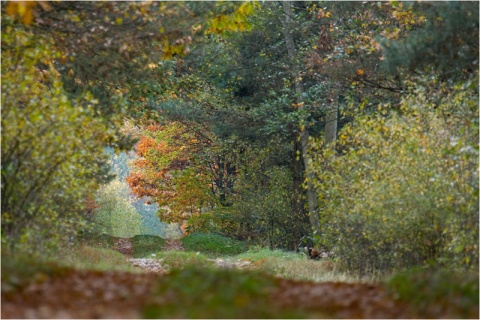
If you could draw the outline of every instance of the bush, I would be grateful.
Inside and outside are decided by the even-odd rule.
[[[6,239],[11,250],[29,250],[31,254],[46,253],[56,248],[59,243],[66,242],[85,226],[84,214],[86,196],[97,188],[98,183],[104,183],[111,178],[102,148],[103,144],[111,137],[100,117],[96,116],[93,106],[97,103],[91,94],[85,94],[77,99],[71,99],[64,90],[61,76],[52,64],[44,64],[43,61],[53,61],[60,54],[54,50],[55,45],[48,39],[7,22],[11,25],[2,32],[1,90],[2,94],[1,127],[2,131],[1,154],[2,179],[1,224],[2,237]]]
[[[479,280],[478,273],[462,272],[455,272],[451,270],[431,270],[419,268],[415,268],[398,273],[389,279],[387,283],[388,290],[394,295],[394,297],[409,303],[420,318],[466,318],[479,319]]]
[[[246,247],[244,243],[240,241],[228,238],[215,234],[194,233],[183,238],[181,240],[186,250],[191,251],[197,251],[201,252],[205,254],[216,255],[234,255],[246,251]]]
[[[456,267],[478,268],[478,123],[471,120],[478,118],[478,99],[457,88],[455,92],[443,98],[441,106],[434,106],[422,90],[405,98],[401,104],[402,114],[362,116],[341,131],[337,143],[337,150],[341,150],[341,156],[329,148],[324,148],[318,140],[314,153],[314,171],[317,177],[315,183],[319,193],[319,205],[323,208],[321,217],[323,227],[321,237],[323,244],[331,247],[346,269],[360,272],[383,271],[420,265],[426,265],[433,261],[440,265]]]
[[[138,235],[132,238],[131,238],[133,249],[133,257],[136,258],[147,257],[154,253],[161,251],[164,247],[166,243],[165,239],[156,236],[144,235]]]
[[[310,227],[307,216],[301,209],[301,205],[294,206],[291,195],[299,190],[294,190],[292,182],[294,178],[289,166],[279,164],[279,158],[283,156],[290,157],[292,151],[289,144],[285,145],[284,140],[273,139],[268,142],[268,147],[246,147],[239,158],[235,160],[238,172],[235,176],[235,181],[228,197],[229,206],[218,206],[210,212],[190,219],[188,223],[189,227],[188,231],[207,233],[216,233],[228,237],[272,248],[295,249],[297,242],[305,235],[309,233]],[[301,195],[293,197],[301,202]],[[301,178],[297,177],[298,185]]]
[[[117,237],[127,238],[140,234],[141,224],[141,217],[128,198],[129,189],[126,183],[119,180],[115,180],[99,189],[97,202],[98,206],[94,211],[94,230],[99,233],[105,233]]]
[[[294,191],[292,185],[292,173],[287,167],[275,166],[266,170],[259,164],[259,167],[251,166],[242,171],[236,184],[237,196],[231,210],[236,234],[250,236],[258,244],[268,246],[272,249],[277,248],[285,248],[292,249],[301,237],[309,231],[305,226],[305,215],[298,216],[292,204],[292,195]]]

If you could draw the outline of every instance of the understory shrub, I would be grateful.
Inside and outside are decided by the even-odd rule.
[[[363,273],[373,271],[383,271],[433,263],[451,267],[478,268],[478,209],[478,98],[460,85],[454,92],[443,98],[441,105],[433,104],[423,88],[403,99],[400,112],[382,113],[362,116],[339,132],[336,150],[323,146],[320,140],[315,142],[312,154],[321,211],[322,229],[320,240],[325,245],[333,249],[340,262],[346,269]]]
[[[49,253],[58,249],[60,243],[67,242],[86,226],[84,217],[86,197],[101,183],[105,183],[111,179],[102,146],[108,139],[107,128],[94,111],[94,105],[98,103],[91,94],[85,93],[72,99],[64,89],[61,76],[53,63],[43,63],[47,61],[54,61],[59,54],[52,40],[16,25],[7,17],[2,15],[2,26],[6,27],[2,32],[1,90],[2,94],[1,123],[2,132],[1,151],[2,182],[1,187],[1,228],[2,236],[11,251],[17,250],[32,254]]]

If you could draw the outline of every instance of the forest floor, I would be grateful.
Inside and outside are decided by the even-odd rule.
[[[138,318],[145,317],[145,306],[166,302],[169,298],[158,293],[156,287],[161,279],[169,277],[169,271],[163,268],[159,259],[132,259],[132,245],[128,239],[115,239],[114,248],[123,254],[127,260],[144,271],[136,273],[69,269],[54,275],[41,273],[36,280],[16,291],[4,293],[2,288],[2,307],[1,314],[2,318],[29,318],[36,319],[45,318]],[[282,279],[276,279],[274,287],[270,290],[267,304],[259,307],[274,310],[302,310],[302,316],[313,318],[417,318],[405,304],[391,297],[381,285],[362,283],[343,283],[337,282],[319,283]],[[247,269],[251,266],[245,261],[232,261],[219,258],[212,260],[219,269]],[[184,250],[180,241],[171,239],[167,244],[166,250]],[[266,317],[283,317],[281,313],[267,313]],[[232,308],[240,307],[247,308],[241,300],[238,306],[236,299]],[[251,318],[262,318],[264,314],[252,312]],[[206,318],[216,317],[214,313],[207,313],[207,316],[198,315]],[[181,313],[177,316],[181,318],[192,317]],[[240,313],[243,319],[251,314]],[[174,301],[178,306],[186,301]],[[248,303],[258,303],[254,300]]]

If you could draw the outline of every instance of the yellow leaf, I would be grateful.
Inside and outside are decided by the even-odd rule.
[[[13,1],[8,3],[6,7],[6,11],[9,16],[14,17],[18,15],[22,23],[26,25],[30,25],[33,21],[33,9],[36,5],[37,3],[33,1],[21,1],[13,2]]]
[[[11,1],[7,3],[6,7],[6,11],[7,15],[11,16],[12,17],[16,15],[17,11],[17,2],[13,2]]]

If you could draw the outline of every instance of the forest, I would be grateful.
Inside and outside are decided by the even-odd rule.
[[[1,1],[1,172],[2,318],[479,318],[479,3],[475,1],[210,1],[163,2],[155,1]]]

